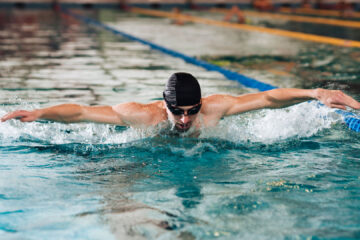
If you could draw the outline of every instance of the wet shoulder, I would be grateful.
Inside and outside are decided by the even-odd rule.
[[[163,121],[167,120],[167,116],[165,106],[163,102],[164,101],[157,101],[146,104],[142,104],[142,108],[147,114],[149,118],[149,124],[154,125],[155,125]]]
[[[162,102],[163,101],[154,101],[156,102],[147,103],[129,102],[116,105],[115,108],[123,109],[126,108],[131,110],[132,111],[136,111],[140,113],[151,114],[149,115],[158,114],[164,111],[165,110],[164,105]]]
[[[116,112],[130,125],[135,126],[144,126],[155,125],[164,120],[167,119],[166,115],[166,111],[163,106],[162,101],[158,101],[145,104],[136,102],[128,102],[119,104],[113,107]]]
[[[205,115],[210,114],[217,114],[221,115],[226,109],[228,100],[233,96],[221,94],[215,94],[213,95],[212,95],[202,98],[202,111]]]

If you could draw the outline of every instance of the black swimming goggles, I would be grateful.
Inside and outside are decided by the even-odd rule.
[[[167,101],[166,103],[168,108],[172,114],[177,115],[185,115],[185,111],[187,112],[186,116],[189,115],[193,115],[197,114],[200,110],[202,105],[201,102],[197,105],[192,108],[188,109],[189,110],[184,110],[171,105]]]

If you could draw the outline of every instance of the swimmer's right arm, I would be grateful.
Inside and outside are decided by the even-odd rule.
[[[20,110],[14,111],[7,114],[1,118],[1,123],[11,119],[17,119],[23,122],[30,122],[35,121],[39,119],[51,120],[52,121],[68,123],[85,122],[90,122],[109,123],[121,125],[126,125],[119,116],[113,109],[113,107],[109,106],[86,106],[75,104],[60,104],[52,107],[32,110],[33,111]]]
[[[63,104],[41,109],[36,109],[31,111],[21,110],[14,111],[7,114],[1,118],[1,123],[11,119],[17,119],[23,122],[31,122],[40,119],[48,120],[67,123],[88,122],[92,122],[113,124],[125,126],[136,125],[150,125],[153,118],[151,112],[151,104],[142,104],[131,102],[127,103],[124,103],[113,106],[87,106],[75,104]]]

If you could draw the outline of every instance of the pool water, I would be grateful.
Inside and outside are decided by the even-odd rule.
[[[203,129],[199,138],[175,137],[162,134],[158,128],[140,130],[111,125],[87,123],[65,124],[42,121],[27,123],[12,121],[0,123],[0,239],[360,239],[360,153],[359,134],[351,131],[342,122],[342,118],[331,109],[320,106],[315,102],[307,102],[284,109],[256,111],[223,119],[215,129]],[[7,10],[0,11],[0,116],[14,109],[31,109],[69,102],[93,105],[109,105],[129,101],[147,102],[160,99],[165,81],[173,72],[182,71],[191,72],[199,79],[204,95],[223,93],[237,95],[256,91],[227,80],[220,73],[206,71],[150,49],[142,45],[87,26],[65,15],[46,10]],[[98,9],[79,12],[100,20],[116,28],[176,50],[226,67],[262,81],[281,87],[315,87],[340,88],[359,100],[359,50],[309,43],[257,33],[249,33],[196,24],[172,25],[169,20]]]

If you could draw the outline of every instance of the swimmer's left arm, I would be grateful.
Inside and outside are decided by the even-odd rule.
[[[327,106],[333,108],[346,109],[346,106],[356,109],[360,109],[360,103],[351,97],[338,90],[328,90],[319,88],[317,89],[306,89],[284,88],[282,89],[276,89],[263,92],[243,95],[235,97],[228,95],[217,95],[224,111],[223,114],[225,116],[242,113],[248,111],[266,108],[282,108],[313,99],[317,99]]]
[[[320,88],[314,89],[287,89],[276,89],[264,92],[266,96],[267,104],[266,108],[281,108],[293,105],[297,103],[303,102],[309,100],[314,99],[318,100],[327,106],[331,108],[337,108],[341,109],[346,110],[346,107],[350,107],[354,109],[360,109],[360,103],[351,97],[339,90],[328,90]]]

